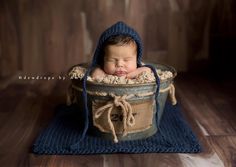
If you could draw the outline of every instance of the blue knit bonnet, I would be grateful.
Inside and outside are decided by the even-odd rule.
[[[104,56],[102,52],[103,52],[105,41],[106,43],[106,40],[113,36],[122,35],[131,37],[136,43],[137,47],[137,64],[139,68],[141,66],[142,52],[142,44],[141,39],[136,31],[122,22],[117,22],[117,23],[113,25],[104,31],[100,37],[99,41],[96,48],[94,56],[92,61],[92,65],[93,67],[97,65],[99,65],[99,61],[103,61],[103,56]]]

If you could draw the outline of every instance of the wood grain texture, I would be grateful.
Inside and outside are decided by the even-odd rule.
[[[0,7],[0,77],[11,76],[21,71],[27,75],[44,74],[49,72],[54,73],[59,73],[66,70],[71,66],[80,63],[90,61],[95,49],[99,37],[104,30],[116,22],[122,20],[135,29],[140,35],[143,41],[144,47],[144,60],[153,62],[166,63],[171,65],[180,70],[186,70],[199,67],[195,62],[208,59],[209,57],[209,43],[212,42],[209,38],[211,35],[215,36],[227,32],[235,37],[235,32],[233,28],[235,20],[234,19],[233,0],[217,1],[205,1],[201,0],[197,1],[163,0],[150,0],[146,1],[140,0],[89,0],[85,1],[79,0],[46,0],[42,1],[26,0],[21,1],[13,0],[1,0]],[[218,38],[213,39],[218,40]]]
[[[182,107],[183,115],[197,136],[203,147],[203,152],[196,154],[173,154],[169,153],[131,154],[84,155],[60,155],[36,155],[31,153],[32,144],[38,135],[50,122],[54,115],[54,109],[58,104],[65,103],[66,91],[69,80],[54,80],[48,81],[42,80],[32,81],[16,80],[0,91],[0,104],[1,108],[0,113],[0,164],[3,166],[20,166],[24,167],[31,166],[81,166],[116,167],[171,166],[185,166],[200,167],[204,166],[215,167],[220,167],[224,166],[228,167],[232,167],[236,166],[236,144],[235,121],[236,117],[235,110],[235,105],[236,99],[234,86],[236,81],[231,81],[223,82],[213,80],[207,77],[196,75],[179,74],[175,82],[177,94],[177,99]]]
[[[105,155],[103,156],[104,160],[104,166],[111,167],[140,167],[145,166],[149,167],[156,166],[173,166],[174,164],[178,164],[178,166],[182,166],[182,163],[178,155],[179,154],[157,154],[151,153],[149,154],[125,154],[109,155]]]
[[[194,121],[198,123],[198,125],[204,127],[205,131],[208,135],[227,135],[236,134],[236,128],[235,130],[236,125],[235,108],[234,104],[236,99],[231,97],[235,94],[235,89],[233,89],[232,85],[228,84],[228,85],[224,83],[224,81],[213,80],[205,84],[204,87],[200,87],[202,83],[206,82],[207,78],[193,78],[189,77],[183,84],[177,84],[177,91],[181,91],[182,97],[185,100],[181,100],[183,108],[189,108],[192,110],[191,114],[192,114],[191,118],[195,118]],[[216,87],[215,82],[219,82]],[[227,114],[224,112],[227,111]]]

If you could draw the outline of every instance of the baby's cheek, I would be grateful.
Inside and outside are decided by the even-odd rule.
[[[135,64],[130,64],[128,67],[128,72],[131,72],[136,70],[137,69],[137,65]]]
[[[114,65],[110,63],[111,64],[108,64],[104,65],[104,71],[108,74],[113,74],[114,72]]]

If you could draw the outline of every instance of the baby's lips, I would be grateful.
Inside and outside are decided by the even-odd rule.
[[[119,71],[115,72],[115,75],[121,77],[121,76],[125,76],[127,73],[123,71]]]

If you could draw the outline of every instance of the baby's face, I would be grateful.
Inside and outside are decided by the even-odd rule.
[[[129,73],[137,69],[137,48],[135,44],[132,43],[130,44],[120,46],[116,45],[108,45],[105,50],[104,63],[104,69],[105,73],[112,75],[115,75],[121,77],[121,76],[125,76]]]

